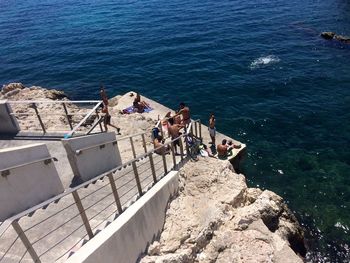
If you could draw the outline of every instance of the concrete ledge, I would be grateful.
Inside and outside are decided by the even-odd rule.
[[[12,109],[9,103],[7,103],[7,100],[0,100],[0,124],[1,122],[0,129],[0,134],[17,134],[20,130],[20,128],[16,118],[11,115],[12,111]]]
[[[45,163],[43,160],[52,158],[45,144],[32,144],[19,147],[8,148],[0,150],[0,168],[3,172],[0,177],[0,222],[10,217],[40,203],[54,196],[63,192],[64,190],[55,166],[52,160]]]
[[[114,221],[67,260],[68,263],[83,262],[92,263],[101,262],[135,263],[141,255],[145,251],[147,247],[161,232],[164,226],[166,210],[170,197],[177,192],[179,180],[177,171],[172,171],[162,179],[152,188]]]
[[[98,175],[108,171],[122,164],[118,144],[109,143],[116,140],[116,135],[113,131],[107,133],[102,133],[94,135],[85,136],[68,139],[63,139],[62,142],[66,150],[68,159],[73,170],[74,176],[79,177],[84,181],[86,181]],[[78,154],[75,152],[77,151],[81,152]]]

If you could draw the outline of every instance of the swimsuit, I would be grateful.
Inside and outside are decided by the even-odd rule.
[[[209,133],[211,137],[215,137],[216,133],[216,128],[215,127],[213,128],[208,127]]]

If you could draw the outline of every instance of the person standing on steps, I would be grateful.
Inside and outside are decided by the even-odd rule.
[[[215,141],[216,131],[215,124],[216,120],[214,115],[212,112],[209,119],[209,128],[208,126],[209,133],[211,140],[210,144],[215,145]]]

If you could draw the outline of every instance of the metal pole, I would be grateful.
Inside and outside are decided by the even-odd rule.
[[[198,132],[197,125],[197,121],[194,122],[195,126],[195,134],[197,138],[198,136]]]
[[[202,132],[201,125],[201,121],[199,118],[199,136],[201,140],[202,138]]]
[[[109,174],[108,175],[108,176],[110,183],[114,196],[115,200],[118,210],[118,211],[120,215],[123,211],[121,203],[119,197],[115,183],[115,182],[113,178],[113,174],[111,173]]]
[[[160,121],[160,127],[161,135],[164,139],[164,133],[163,128],[162,121]]]
[[[176,164],[177,166],[176,161],[175,151],[174,148],[173,143],[171,143],[171,148],[173,163],[173,168],[175,171],[176,168]]]
[[[183,157],[184,152],[183,145],[182,137],[179,138],[180,142],[180,147],[181,161],[182,162],[184,158]]]
[[[157,180],[154,164],[153,157],[153,153],[150,153],[149,156],[150,163],[153,179],[154,183],[158,182],[157,181]]]
[[[136,153],[133,141],[132,137],[130,137],[130,141],[133,154],[133,157],[136,158]]]
[[[46,133],[46,130],[41,118],[38,111],[37,107],[35,103],[32,104],[35,111],[36,115],[38,119],[44,134]]]
[[[35,251],[33,247],[28,238],[20,226],[18,221],[13,221],[12,224],[13,227],[19,237],[23,243],[34,262],[38,263],[42,262],[41,261],[39,257]]]
[[[139,194],[141,197],[143,194],[143,193],[139,177],[136,164],[136,161],[134,161],[133,160],[132,165],[134,172],[136,182]]]
[[[145,137],[145,134],[140,135],[142,136],[143,148],[144,146],[145,153],[147,153],[147,149]]]
[[[67,108],[65,104],[66,103],[62,103],[65,113],[67,120],[69,124],[71,130],[73,130],[73,128],[70,117],[69,116]]]
[[[164,168],[165,176],[167,173],[167,164],[165,154],[165,146],[163,146],[163,150],[164,150],[162,153],[163,164]]]
[[[98,123],[100,127],[100,131],[103,132],[103,128],[101,122],[101,120],[98,120]],[[99,119],[100,118],[98,112],[97,108],[95,111],[96,113],[97,118]]]
[[[78,209],[83,222],[86,229],[88,235],[91,240],[94,236],[93,231],[92,233],[91,227],[90,225],[84,209],[80,198],[77,191],[73,191],[72,194]]]

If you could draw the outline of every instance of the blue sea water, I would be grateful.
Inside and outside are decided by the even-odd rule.
[[[343,45],[321,39],[318,33],[329,30],[345,35],[350,35],[350,2],[346,0],[252,0],[248,1],[210,0],[195,1],[191,0],[151,0],[147,1],[127,0],[114,1],[100,0],[28,0],[24,1],[0,0],[0,83],[19,82],[64,90],[73,99],[98,99],[98,86],[103,81],[110,97],[132,89],[175,109],[180,101],[185,101],[191,108],[192,116],[207,120],[210,112],[216,113],[218,130],[248,144],[248,152],[243,169],[250,186],[257,186],[272,190],[283,196],[306,229],[309,249],[307,260],[314,262],[350,262],[350,45]]]

